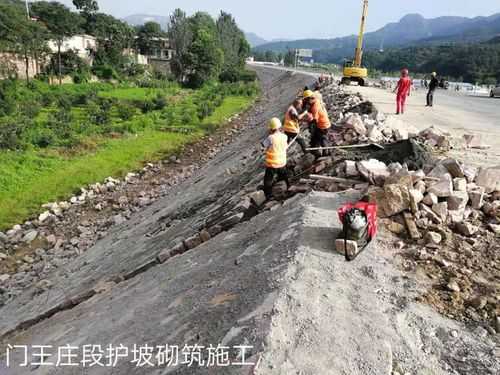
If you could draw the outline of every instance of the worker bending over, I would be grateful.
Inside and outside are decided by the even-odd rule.
[[[303,95],[306,109],[308,110],[308,114],[306,117],[306,121],[308,122],[311,135],[311,142],[310,144],[311,148],[323,147],[327,147],[328,145],[327,135],[331,125],[327,111],[319,98],[310,90],[306,90]],[[317,157],[321,157],[323,155],[322,151],[315,151],[314,153]],[[325,155],[329,153],[326,151]]]
[[[295,140],[300,146],[304,154],[307,153],[306,148],[307,148],[306,144],[304,140],[300,135],[300,122],[307,116],[307,111],[302,112],[303,107],[303,103],[301,99],[296,99],[287,111],[285,115],[285,119],[283,129],[288,139],[289,146]]]
[[[289,185],[288,176],[286,167],[287,163],[287,149],[288,147],[287,136],[280,131],[282,126],[281,122],[277,117],[270,120],[268,125],[269,131],[269,135],[263,143],[265,150],[265,164],[266,168],[264,180],[264,192],[268,200],[272,197],[272,188],[275,176],[277,176],[279,182],[283,180]]]

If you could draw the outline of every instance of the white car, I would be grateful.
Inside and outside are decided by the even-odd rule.
[[[490,97],[493,98],[496,96],[500,96],[500,84],[495,87],[496,88],[491,89],[490,93]]]

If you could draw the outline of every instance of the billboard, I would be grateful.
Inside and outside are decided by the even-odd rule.
[[[312,58],[313,54],[313,50],[311,49],[298,49],[297,51],[297,55],[300,57],[305,57]]]

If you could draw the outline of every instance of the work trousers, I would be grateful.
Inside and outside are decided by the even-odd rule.
[[[321,129],[315,125],[311,125],[310,132],[311,130],[311,140],[310,144],[311,148],[324,147],[328,147],[328,141],[327,137],[328,133],[328,129]],[[327,150],[318,150],[311,152],[317,157],[329,155],[331,153]]]
[[[267,167],[265,172],[264,181],[264,192],[267,199],[272,198],[272,189],[274,182],[276,176],[278,181],[285,181],[288,187],[289,183],[288,176],[288,172],[286,166],[282,168],[271,168]]]
[[[304,153],[308,152],[306,150],[307,147],[305,141],[300,135],[301,134],[297,134],[289,132],[285,132],[286,135],[288,139],[288,144],[290,144],[295,138],[296,140],[295,141],[301,148]]]
[[[407,94],[402,93],[400,94],[398,93],[396,98],[397,104],[397,109],[396,113],[404,113],[405,109],[406,102],[407,98]]]
[[[434,94],[435,90],[431,89],[428,91],[427,98],[427,106],[431,106],[432,108],[433,104]]]

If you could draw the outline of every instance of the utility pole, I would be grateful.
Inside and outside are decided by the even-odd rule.
[[[26,10],[28,20],[29,19],[30,19],[29,7],[28,0],[25,0]]]

